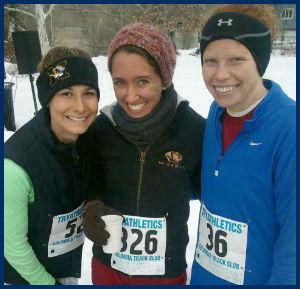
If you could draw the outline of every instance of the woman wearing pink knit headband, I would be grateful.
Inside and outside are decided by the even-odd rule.
[[[116,34],[108,49],[108,67],[112,77],[117,102],[104,108],[82,142],[85,172],[85,190],[89,199],[85,208],[84,231],[87,237],[93,241],[92,278],[94,285],[186,285],[186,263],[185,256],[188,239],[187,221],[189,216],[189,201],[193,192],[200,193],[200,171],[202,151],[202,139],[204,128],[204,119],[189,107],[188,101],[180,98],[174,88],[172,81],[176,60],[176,51],[171,40],[155,27],[137,23],[124,28]],[[102,245],[106,245],[109,235],[100,216],[115,214],[124,215],[122,246],[119,253],[109,254],[103,252]]]

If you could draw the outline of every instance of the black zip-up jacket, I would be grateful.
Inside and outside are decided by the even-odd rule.
[[[187,101],[182,101],[178,106],[171,121],[159,138],[155,140],[142,152],[137,145],[128,141],[118,130],[110,117],[102,112],[90,128],[86,136],[80,140],[80,146],[85,158],[84,165],[85,191],[90,199],[98,198],[103,200],[105,204],[119,210],[122,214],[146,217],[166,217],[167,223],[167,235],[165,276],[145,276],[158,278],[175,277],[183,273],[187,266],[185,258],[187,245],[189,241],[187,223],[189,215],[189,202],[193,191],[200,191],[200,173],[202,153],[202,142],[205,120],[190,107]],[[103,264],[111,267],[111,254],[105,254],[99,246],[93,245],[93,255]]]
[[[17,131],[4,145],[4,157],[10,159],[23,168],[29,176],[34,189],[34,202],[28,206],[28,241],[32,247],[38,259],[45,268],[54,278],[71,277],[81,277],[81,265],[82,245],[67,253],[54,257],[48,258],[48,246],[49,236],[51,232],[53,216],[70,212],[80,206],[83,201],[81,168],[79,166],[79,158],[76,150],[73,144],[68,145],[59,143],[50,128],[50,118],[48,108],[38,111],[38,115]],[[9,284],[18,285],[24,285],[29,284],[4,258],[4,281]]]

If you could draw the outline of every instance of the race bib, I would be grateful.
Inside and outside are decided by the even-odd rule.
[[[203,203],[200,212],[199,235],[198,243],[196,249],[195,260],[205,269],[218,277],[238,285],[243,285],[245,268],[247,242],[248,228],[248,224],[239,222],[210,213]]]
[[[132,216],[124,215],[125,219],[122,230],[123,234],[122,240],[123,246],[119,253],[112,254],[111,261],[111,267],[129,275],[165,275],[165,262],[166,240],[166,218],[152,218]]]
[[[51,232],[48,244],[48,257],[53,257],[64,254],[68,252],[73,250],[78,247],[83,243],[84,239],[84,235],[82,229],[82,225],[84,209],[84,204],[83,204],[73,211],[72,212],[56,216],[53,217],[52,226]]]

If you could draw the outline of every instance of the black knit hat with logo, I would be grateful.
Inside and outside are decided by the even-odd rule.
[[[261,22],[256,19],[246,15],[234,12],[222,12],[211,17],[206,23],[202,31],[200,45],[202,65],[203,63],[203,54],[208,44],[213,41],[223,39],[233,39],[243,44],[251,53],[256,63],[260,76],[263,75],[269,63],[271,51],[271,38],[270,29]]]
[[[59,90],[76,85],[80,84],[89,86],[95,89],[99,100],[100,94],[98,83],[98,74],[97,69],[94,63],[85,58],[81,57],[69,57],[58,60],[53,63],[42,72],[37,79],[36,83],[38,91],[38,96],[40,103],[43,107],[48,105],[51,99]]]

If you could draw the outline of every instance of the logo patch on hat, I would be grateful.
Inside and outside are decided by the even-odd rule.
[[[59,81],[57,80],[62,80],[66,79],[70,77],[70,73],[66,70],[67,61],[63,61],[59,63],[54,67],[51,67],[47,72],[50,82],[50,86],[56,85],[55,84]]]
[[[218,20],[218,22],[217,26],[222,26],[222,24],[227,24],[227,26],[232,26],[233,19],[230,19],[230,17],[227,21],[223,21],[222,17],[221,19]]]

